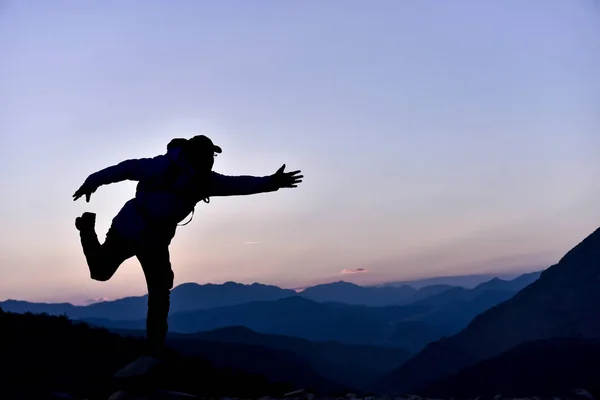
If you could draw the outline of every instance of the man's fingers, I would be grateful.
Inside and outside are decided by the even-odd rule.
[[[304,177],[303,175],[299,175],[301,172],[301,170],[297,170],[289,172],[284,173],[285,163],[277,172],[278,175],[282,175],[279,181],[279,187],[295,188],[301,182]]]
[[[80,190],[79,190],[73,194],[73,201],[75,201],[85,195],[86,201],[87,202],[89,202],[91,197],[92,192],[83,192]]]
[[[302,182],[302,179],[296,178],[288,180],[285,184],[284,184],[281,186],[292,188],[297,187],[298,184]]]

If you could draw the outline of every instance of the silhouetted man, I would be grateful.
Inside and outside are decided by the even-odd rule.
[[[75,224],[80,233],[81,242],[92,280],[108,281],[124,261],[134,256],[139,260],[145,276],[148,292],[148,305],[146,328],[150,356],[160,357],[164,347],[168,326],[167,320],[170,306],[170,292],[173,287],[174,275],[170,264],[169,246],[179,223],[194,210],[196,204],[202,200],[208,203],[211,196],[223,196],[247,195],[277,191],[281,188],[295,188],[303,180],[300,171],[284,172],[285,164],[274,174],[262,177],[246,176],[225,176],[212,171],[215,154],[223,151],[203,134],[189,139],[174,139],[168,144],[166,153],[152,158],[132,159],[104,169],[89,176],[73,196],[75,201],[84,195],[88,203],[91,195],[101,186],[126,180],[138,181],[135,197],[127,202],[113,220],[104,243],[100,244],[95,231],[95,214],[87,212],[76,218]]]

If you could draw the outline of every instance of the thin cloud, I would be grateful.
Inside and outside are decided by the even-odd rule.
[[[258,244],[261,242],[255,241],[244,241],[243,243],[249,245]]]
[[[110,300],[106,297],[96,297],[98,298],[88,299],[90,300],[86,301],[86,304],[92,304],[96,303],[109,301]]]
[[[356,268],[354,269],[343,269],[340,273],[344,275],[348,274],[352,274],[367,273],[370,271],[364,268]]]

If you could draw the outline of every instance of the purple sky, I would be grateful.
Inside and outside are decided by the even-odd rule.
[[[98,213],[97,231],[103,240],[113,216],[134,193],[135,182],[126,182],[100,188],[89,203],[72,201],[71,195],[89,174],[125,159],[147,157],[163,153],[170,138],[206,133],[225,150],[216,160],[215,171],[228,174],[270,175],[282,164],[304,171],[305,180],[299,189],[247,197],[219,198],[198,206],[193,222],[179,230],[170,251],[177,282],[261,282],[291,287],[342,279],[366,283],[434,276],[547,267],[599,226],[600,18],[598,3],[592,0],[416,1],[381,0],[223,1],[0,1],[0,177],[4,189],[0,201],[0,298],[77,302],[96,297],[113,298],[146,292],[142,273],[136,259],[126,262],[109,283],[90,281],[73,220],[85,210]],[[363,267],[361,273],[341,273]]]

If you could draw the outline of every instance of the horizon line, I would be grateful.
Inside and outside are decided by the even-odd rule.
[[[200,286],[204,286],[213,285],[220,286],[231,283],[244,286],[260,285],[276,287],[285,290],[291,290],[300,293],[305,290],[312,287],[337,283],[346,283],[362,287],[378,287],[388,285],[394,285],[403,284],[410,287],[410,283],[429,280],[474,277],[490,277],[491,279],[517,275],[518,276],[531,273],[540,272],[546,269],[545,268],[531,270],[518,272],[494,272],[474,274],[445,275],[406,280],[388,281],[372,284],[360,284],[341,279],[337,280],[331,280],[326,282],[297,287],[286,287],[283,285],[272,284],[255,281],[251,283],[246,283],[229,280],[220,283],[212,282],[201,283],[192,281],[183,282],[173,288],[172,290],[184,285],[194,284]],[[126,296],[110,299],[105,297],[100,301],[83,300],[79,302],[63,301],[37,301],[9,298],[0,300],[0,302],[6,302],[10,301],[46,304],[70,304],[74,306],[85,306],[124,299],[134,297],[145,297],[147,293]]]

